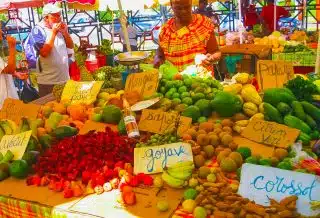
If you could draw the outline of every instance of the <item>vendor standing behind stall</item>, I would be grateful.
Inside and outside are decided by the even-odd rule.
[[[275,0],[268,0],[268,4],[262,8],[262,12],[261,12],[260,16],[265,28],[266,35],[271,34],[274,30],[275,32],[274,25],[275,27],[274,22],[276,22],[276,27],[278,31],[278,22],[280,18],[285,17],[290,17],[290,12],[285,9],[284,7],[275,5]],[[275,14],[275,9],[276,11],[276,17],[274,16]]]
[[[219,60],[221,56],[214,33],[214,25],[210,19],[200,14],[192,14],[192,0],[171,0],[171,6],[175,16],[169,20],[162,28],[159,38],[159,47],[154,62],[154,66],[158,67],[167,60],[176,66],[181,71],[185,69],[189,65],[193,65],[196,54],[206,54],[207,58],[203,62],[204,65],[209,66]]]

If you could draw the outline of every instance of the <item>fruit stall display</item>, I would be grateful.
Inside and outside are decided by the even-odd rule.
[[[0,182],[10,176],[26,180],[26,186],[44,186],[55,192],[61,192],[66,199],[95,193],[100,194],[116,189],[120,190],[122,203],[126,205],[139,204],[135,195],[134,188],[141,185],[147,187],[184,189],[183,200],[173,216],[202,218],[209,217],[304,217],[297,212],[297,196],[289,196],[279,201],[270,198],[270,206],[261,206],[237,193],[240,183],[242,164],[248,163],[311,174],[320,175],[320,142],[315,143],[319,138],[320,109],[319,104],[320,87],[319,78],[307,78],[297,77],[287,82],[284,87],[265,90],[262,98],[253,83],[255,79],[246,73],[238,73],[234,78],[234,83],[226,85],[210,77],[203,78],[166,72],[171,68],[161,68],[165,73],[159,81],[158,91],[146,99],[137,92],[126,92],[110,81],[114,78],[118,78],[122,68],[105,66],[92,73],[85,72],[93,80],[104,81],[104,84],[94,103],[90,105],[76,104],[61,100],[63,86],[55,86],[53,93],[57,100],[43,104],[36,120],[23,117],[19,126],[9,120],[0,120],[0,139],[5,135],[11,135],[31,130],[32,134],[25,152],[21,160],[14,160],[11,151],[0,155]],[[163,134],[153,134],[142,131],[140,139],[132,139],[127,136],[123,115],[123,96],[132,105],[142,100],[160,97],[160,101],[148,108],[175,113],[192,119],[191,127],[178,136],[174,131]],[[237,144],[234,139],[243,131],[250,122],[257,119],[275,122],[301,131],[296,143],[302,142],[304,151],[313,163],[296,162],[297,154],[294,147],[284,148],[275,148],[272,157],[267,158],[257,155],[248,147]],[[134,148],[163,145],[177,142],[185,142],[191,145],[193,161],[180,162],[164,168],[162,173],[150,176],[143,173],[134,174]],[[108,124],[104,132],[89,132],[83,136],[78,133],[89,120]],[[159,212],[167,211],[169,206],[167,201],[158,201],[157,206]],[[320,207],[320,202],[312,202],[312,208],[317,211]],[[135,112],[135,117],[138,123],[142,112]]]

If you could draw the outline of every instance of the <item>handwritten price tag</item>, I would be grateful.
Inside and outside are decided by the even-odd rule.
[[[263,60],[259,60],[257,63],[257,78],[259,85],[262,90],[265,90],[271,88],[280,88],[288,81],[293,78],[294,74],[293,66],[291,62],[281,61]]]
[[[4,155],[9,149],[14,155],[14,160],[21,159],[23,156],[29,141],[32,132],[31,130],[15,135],[6,135],[1,139],[0,146],[0,152]]]
[[[134,174],[141,173],[152,174],[162,172],[164,167],[176,164],[177,162],[193,161],[192,151],[191,149],[191,145],[187,143],[172,143],[174,144],[169,144],[157,146],[150,147],[136,148],[134,150]]]
[[[295,195],[298,196],[297,205],[297,211],[303,215],[308,216],[315,216],[320,213],[320,209],[314,210],[310,209],[310,202],[315,201],[320,201],[320,184],[319,177],[309,174],[301,173],[269,167],[255,165],[245,163],[247,164],[242,165],[241,174],[241,179],[238,194],[259,204],[267,206],[270,205],[270,198],[279,201],[289,196]]]
[[[125,92],[131,92],[136,91],[141,95],[139,96],[148,97],[152,95],[156,92],[158,85],[159,78],[159,74],[158,71],[148,71],[150,72],[137,73],[133,73],[128,75],[125,86]]]
[[[4,101],[4,103],[2,108],[0,111],[0,119],[9,119],[13,121],[17,124],[19,125],[22,117],[27,117],[32,119],[37,118],[37,116],[41,106],[40,105],[32,104],[24,104],[22,101],[14,99],[9,99],[9,98]]]
[[[188,117],[184,117],[182,116],[178,117],[178,114],[173,112],[170,113],[157,110],[144,109],[142,112],[138,127],[139,127],[139,130],[144,131],[152,132],[153,133],[164,134],[168,131],[173,130],[177,125],[178,127],[178,135],[180,135],[187,131],[189,129],[192,122],[192,119]]]
[[[269,145],[277,147],[286,148],[296,141],[296,138],[300,135],[300,131],[296,129],[287,127],[287,126],[275,123],[276,122],[271,122],[259,120],[252,120],[248,125],[243,131],[241,134],[242,136],[251,140],[262,144]]]
[[[63,91],[62,95],[61,100],[69,101],[73,104],[82,104],[80,103],[87,104],[91,104],[95,101],[100,90],[103,84],[103,81],[82,82],[72,81],[74,80],[69,80],[66,84]]]

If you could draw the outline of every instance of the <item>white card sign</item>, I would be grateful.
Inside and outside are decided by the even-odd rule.
[[[279,169],[270,167],[261,166],[250,164],[243,164],[241,172],[241,179],[238,193],[244,197],[254,201],[259,204],[267,206],[269,205],[269,197],[278,201],[295,194],[298,198],[297,203],[297,211],[306,216],[314,216],[320,213],[320,209],[316,210],[311,210],[310,206],[310,202],[315,201],[320,201],[320,178],[314,175]]]
[[[134,174],[140,173],[151,174],[158,173],[162,172],[164,167],[168,166],[173,165],[179,162],[189,161],[193,161],[193,157],[191,148],[191,144],[186,143],[178,142],[180,143],[175,143],[157,146],[137,148],[134,149]]]

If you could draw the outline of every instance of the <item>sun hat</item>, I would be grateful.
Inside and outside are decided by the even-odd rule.
[[[51,3],[49,3],[47,4],[43,7],[43,11],[42,13],[43,17],[44,17],[50,14],[59,13],[63,10],[55,4]]]

